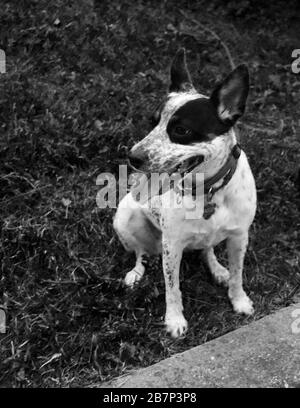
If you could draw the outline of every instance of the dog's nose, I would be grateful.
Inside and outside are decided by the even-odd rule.
[[[135,155],[131,152],[129,152],[128,158],[130,163],[134,168],[139,169],[142,165],[144,161],[144,160],[139,157]]]

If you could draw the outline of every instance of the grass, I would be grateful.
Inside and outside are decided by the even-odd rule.
[[[7,333],[0,335],[0,385],[19,387],[47,387],[95,385],[135,368],[147,366],[171,355],[210,340],[299,299],[300,286],[299,193],[294,182],[299,160],[299,101],[300,79],[291,70],[291,51],[299,46],[299,22],[296,17],[296,1],[286,1],[267,6],[255,0],[242,2],[231,1],[226,7],[219,1],[136,1],[2,0],[0,48],[5,50],[7,58],[7,73],[0,76],[0,256],[1,262],[0,299],[7,312]],[[217,32],[229,47],[236,62],[247,62],[251,73],[251,92],[247,112],[242,122],[255,127],[276,129],[272,132],[247,129],[240,124],[241,139],[256,178],[259,204],[245,263],[245,289],[255,303],[255,317],[245,318],[233,313],[224,289],[215,285],[196,252],[184,257],[181,270],[181,284],[186,316],[189,322],[189,332],[185,337],[173,341],[163,331],[164,285],[159,258],[152,259],[148,273],[137,288],[129,293],[122,285],[122,278],[133,265],[134,257],[123,250],[112,229],[113,210],[101,210],[96,205],[96,177],[103,171],[118,172],[118,165],[124,163],[127,148],[149,131],[148,117],[167,89],[170,60],[179,46],[185,46],[195,82],[203,92],[209,92],[217,81],[229,71],[229,65],[221,47],[209,34],[193,29],[193,24],[181,16],[180,9]],[[223,252],[219,249],[219,258],[225,263]]]

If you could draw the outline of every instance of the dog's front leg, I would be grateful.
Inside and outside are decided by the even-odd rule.
[[[247,248],[248,240],[248,232],[232,236],[227,239],[227,245],[229,265],[229,269],[230,275],[228,285],[229,286],[228,293],[230,299],[233,306],[234,311],[245,314],[249,315],[253,314],[254,310],[252,304],[252,302],[245,292],[243,288],[242,281],[242,277],[244,256]]]
[[[175,240],[170,237],[166,237],[163,233],[162,246],[163,269],[166,293],[166,309],[165,322],[167,331],[174,337],[177,337],[183,334],[187,328],[187,322],[182,313],[183,310],[182,299],[180,288],[180,279],[179,281],[180,266],[183,248],[180,244],[180,240]]]

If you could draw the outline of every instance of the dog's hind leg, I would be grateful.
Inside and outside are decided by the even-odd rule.
[[[222,284],[226,286],[228,286],[229,277],[229,273],[227,269],[219,263],[215,255],[213,247],[210,248],[204,251],[205,259],[212,274],[217,283]]]
[[[232,236],[227,239],[227,245],[229,264],[230,277],[228,282],[229,286],[228,294],[234,309],[237,313],[242,313],[247,315],[251,315],[254,311],[252,302],[243,289],[242,280],[243,265],[244,257],[246,250],[248,242],[248,232]]]
[[[134,268],[126,274],[124,282],[127,286],[132,287],[141,280],[148,263],[148,256],[152,254],[156,254],[160,252],[161,240],[161,232],[151,223],[137,203],[128,195],[121,201],[114,219],[114,228],[126,250],[130,252],[135,252],[136,256],[136,263]]]

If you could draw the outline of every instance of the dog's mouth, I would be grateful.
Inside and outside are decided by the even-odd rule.
[[[167,169],[161,169],[161,172],[172,174],[177,173],[175,172],[183,173],[187,173],[193,170],[204,161],[204,156],[202,155],[197,155],[199,156],[194,156],[187,159],[186,159],[168,171]],[[144,169],[140,169],[135,167],[130,161],[128,158],[127,162],[128,166],[135,172],[144,174],[149,178],[151,174],[151,172]]]
[[[193,170],[204,161],[204,156],[202,155],[197,155],[199,156],[194,156],[189,158],[185,160],[177,166],[175,171],[177,172],[177,171],[181,173],[185,173],[189,172]]]

